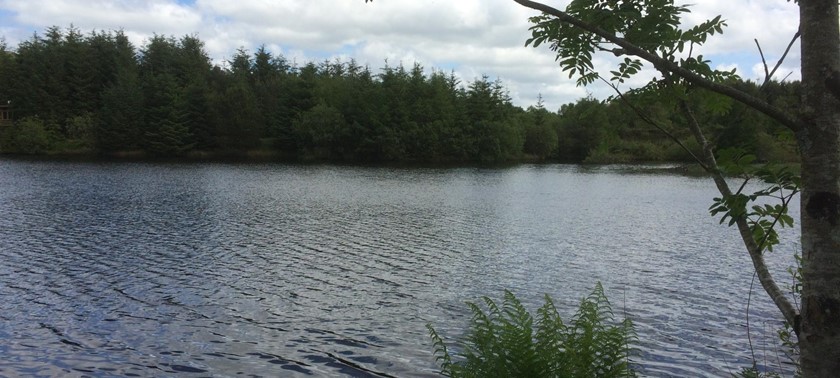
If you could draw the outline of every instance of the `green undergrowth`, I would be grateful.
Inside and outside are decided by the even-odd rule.
[[[486,296],[478,303],[467,303],[472,313],[470,327],[465,337],[450,348],[431,324],[426,324],[434,345],[436,359],[440,365],[442,374],[449,377],[635,377],[634,372],[629,362],[629,358],[633,351],[631,344],[637,339],[632,323],[628,318],[618,322],[599,282],[590,295],[582,300],[577,312],[568,324],[563,322],[551,298],[546,294],[545,303],[533,316],[512,293],[506,290],[501,306]]]

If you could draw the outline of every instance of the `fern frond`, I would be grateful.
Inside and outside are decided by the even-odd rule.
[[[435,360],[441,365],[441,374],[448,377],[452,377],[452,360],[445,343],[430,323],[426,323],[426,327],[433,342]]]
[[[499,313],[498,308],[489,298],[485,297],[483,299],[490,309],[488,314],[483,311],[478,305],[468,302],[467,304],[473,313],[471,324],[471,330],[467,336],[464,355],[465,359],[465,370],[474,372],[478,377],[486,370],[493,370],[488,368],[488,364],[497,362],[499,357],[493,357],[498,355],[498,329],[496,319]]]
[[[540,361],[539,364],[542,370],[540,376],[569,376],[564,369],[567,364],[567,358],[564,344],[565,340],[564,336],[568,331],[561,318],[551,298],[546,294],[544,296],[545,304],[537,310],[537,323],[535,336],[536,350]]]
[[[627,319],[617,325],[614,321],[614,313],[599,282],[590,295],[582,299],[578,310],[569,326],[564,324],[551,298],[546,294],[544,305],[537,310],[536,321],[514,294],[506,290],[501,307],[488,297],[482,297],[483,307],[471,302],[467,303],[472,313],[469,331],[464,342],[464,351],[459,362],[453,362],[444,342],[431,325],[427,325],[433,344],[436,358],[444,375],[455,377],[635,377],[628,360],[632,350],[630,346],[637,339],[631,321]]]
[[[506,360],[505,372],[512,376],[534,376],[539,372],[538,360],[535,350],[533,336],[533,318],[521,303],[511,292],[506,290],[502,309],[504,316],[500,319],[502,324],[501,335],[501,340],[504,347],[504,353]]]

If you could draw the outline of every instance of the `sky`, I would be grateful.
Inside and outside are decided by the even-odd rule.
[[[358,0],[0,0],[0,35],[12,47],[51,26],[67,27],[73,25],[85,33],[95,30],[123,30],[138,48],[153,34],[172,36],[195,35],[205,43],[206,50],[215,63],[221,64],[242,47],[253,53],[262,44],[273,54],[280,54],[297,63],[352,58],[376,71],[388,64],[411,66],[416,62],[431,70],[453,71],[464,83],[486,75],[492,80],[500,79],[516,105],[526,107],[534,105],[541,94],[547,110],[556,110],[562,105],[590,95],[603,99],[614,93],[602,83],[580,88],[559,69],[552,52],[543,46],[537,49],[523,46],[530,35],[528,17],[538,14],[509,0],[377,0],[368,4]],[[755,80],[764,78],[764,71],[754,38],[758,40],[771,67],[782,54],[798,26],[798,9],[788,0],[696,0],[684,21],[689,26],[721,14],[728,24],[723,35],[711,38],[700,52],[718,69],[735,69],[742,78]],[[797,43],[780,69],[777,79],[799,80],[799,47]],[[608,69],[611,61],[609,56],[594,60],[596,68]],[[645,71],[636,79],[635,84],[646,82],[654,76],[653,71]],[[569,1],[547,0],[547,4],[563,9]]]

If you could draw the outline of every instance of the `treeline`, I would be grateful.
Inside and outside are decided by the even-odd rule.
[[[623,99],[600,101],[590,98],[580,99],[576,103],[563,105],[556,114],[546,113],[558,137],[558,146],[551,155],[560,161],[598,163],[666,162],[694,162],[692,155],[700,156],[700,148],[687,126],[689,121],[680,109],[672,93],[649,91],[625,94]],[[695,89],[687,100],[706,136],[716,150],[736,148],[755,156],[760,162],[798,162],[797,146],[791,131],[770,118],[726,97]],[[751,81],[736,81],[729,84],[792,114],[797,114],[800,101],[800,82],[769,82],[761,86]],[[673,140],[680,140],[681,146]]]
[[[435,71],[428,75],[422,66],[388,65],[376,71],[353,60],[295,64],[260,47],[254,54],[240,48],[223,67],[214,65],[196,36],[176,38],[156,35],[137,50],[122,31],[81,33],[78,29],[51,27],[41,36],[37,34],[12,49],[0,40],[0,104],[9,103],[15,122],[0,124],[0,153],[73,153],[142,156],[255,156],[312,161],[381,162],[501,162],[521,159],[602,162],[663,161],[685,160],[688,156],[621,102],[582,99],[553,113],[539,103],[526,109],[513,106],[504,86],[485,77],[461,84],[454,74]],[[732,103],[724,112],[698,112],[722,145],[731,144],[767,152],[767,159],[786,160],[794,155],[781,127]],[[667,106],[639,98],[642,109],[675,130],[677,137],[689,137],[678,125],[682,122]],[[772,95],[795,106],[797,85],[773,83]],[[745,90],[759,92],[755,84],[742,83]]]

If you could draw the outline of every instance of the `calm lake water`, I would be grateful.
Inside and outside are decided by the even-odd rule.
[[[0,376],[435,376],[437,369],[424,325],[430,322],[446,337],[461,336],[470,317],[464,302],[486,295],[499,299],[507,287],[534,310],[545,292],[553,296],[565,319],[570,319],[580,299],[600,280],[618,313],[626,313],[636,322],[641,351],[633,360],[643,376],[724,376],[750,364],[745,313],[752,270],[734,230],[718,224],[706,211],[716,193],[710,179],[626,171],[628,167],[529,166],[501,169],[412,169],[240,164],[65,163],[0,159]],[[756,354],[762,364],[790,369],[774,347],[780,318],[757,283],[751,306],[750,321]],[[779,280],[786,283],[795,243],[781,245],[770,257]]]

